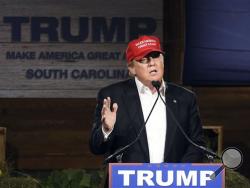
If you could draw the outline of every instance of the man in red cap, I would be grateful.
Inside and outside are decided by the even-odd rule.
[[[185,162],[190,163],[201,162],[203,157],[202,152],[187,141],[185,137],[176,125],[176,120],[191,139],[197,144],[204,145],[201,122],[195,96],[193,92],[176,85],[167,83],[163,80],[164,68],[164,55],[158,38],[153,36],[142,36],[130,42],[129,43],[126,52],[128,67],[130,74],[133,78],[125,81],[110,85],[100,90],[98,94],[98,102],[95,113],[95,118],[90,140],[90,149],[95,154],[104,154],[109,157],[107,162],[127,162],[140,163]],[[156,87],[152,85],[152,81],[157,81],[159,89],[160,100],[157,100],[158,94]],[[114,153],[119,149],[125,146],[129,146],[121,152]],[[172,111],[171,115],[162,101],[166,101],[167,107]]]

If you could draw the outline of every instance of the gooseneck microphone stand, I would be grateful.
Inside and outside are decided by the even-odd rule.
[[[123,152],[124,152],[134,144],[138,141],[141,135],[143,130],[144,130],[149,119],[158,100],[160,95],[158,91],[158,95],[154,103],[148,116],[147,117],[146,121],[144,123],[141,127],[139,132],[135,139],[131,142],[123,147],[122,147],[118,149],[112,154],[110,155],[106,158],[104,160],[103,164],[107,164],[112,158],[116,157],[116,158],[118,162],[122,162],[122,158]]]
[[[152,84],[156,89],[163,103],[165,104],[167,112],[168,112],[174,121],[178,128],[186,139],[187,139],[189,143],[190,143],[194,146],[202,151],[206,154],[206,156],[211,163],[215,158],[216,158],[221,160],[221,156],[220,158],[216,153],[205,147],[197,144],[191,139],[189,137],[185,132],[178,121],[177,120],[171,109],[169,108],[167,104],[164,100],[160,94],[160,91],[159,91],[161,84],[159,81],[152,81]]]

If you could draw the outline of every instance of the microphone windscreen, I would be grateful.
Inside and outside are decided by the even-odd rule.
[[[158,90],[160,89],[161,83],[160,81],[153,81],[151,82],[154,87]]]

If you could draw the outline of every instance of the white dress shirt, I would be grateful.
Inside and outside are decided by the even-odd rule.
[[[167,125],[166,108],[165,105],[160,98],[159,98],[150,116],[146,125],[146,131],[149,151],[150,163],[160,163],[164,162],[165,141],[166,137]],[[153,93],[152,92],[149,88],[144,85],[135,77],[135,80],[139,95],[143,113],[144,119],[145,122],[149,114],[158,95],[157,91]],[[162,85],[160,89],[160,93],[163,99],[165,100],[165,85],[164,81],[162,81]]]
[[[161,101],[160,97],[151,114],[146,125],[146,131],[149,151],[150,163],[160,163],[164,162],[165,141],[166,137],[167,125],[166,109],[165,104]],[[148,87],[144,86],[135,76],[135,80],[141,104],[144,120],[145,122],[149,114],[158,95],[158,93],[157,92],[153,93],[151,91]],[[162,81],[162,85],[160,89],[160,93],[163,99],[164,101],[165,99],[165,89],[166,89],[164,81]],[[102,131],[104,136],[104,140],[105,142],[112,131],[106,132],[104,130],[102,126]]]

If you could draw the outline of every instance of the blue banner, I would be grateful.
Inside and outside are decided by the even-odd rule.
[[[117,188],[126,187],[130,188],[141,187],[145,188],[150,187],[150,188],[161,187],[174,187],[183,188],[187,187],[192,188],[192,187],[217,188],[224,188],[225,183],[224,182],[225,173],[223,169],[214,179],[209,178],[213,173],[223,165],[221,164],[210,164],[170,163],[159,164],[139,163],[111,163],[109,167],[109,188]]]
[[[185,51],[184,66],[183,83],[187,85],[250,85],[250,34],[250,26],[249,22],[250,18],[250,1],[246,0],[216,0],[210,1],[190,0],[186,2],[186,18]]]

